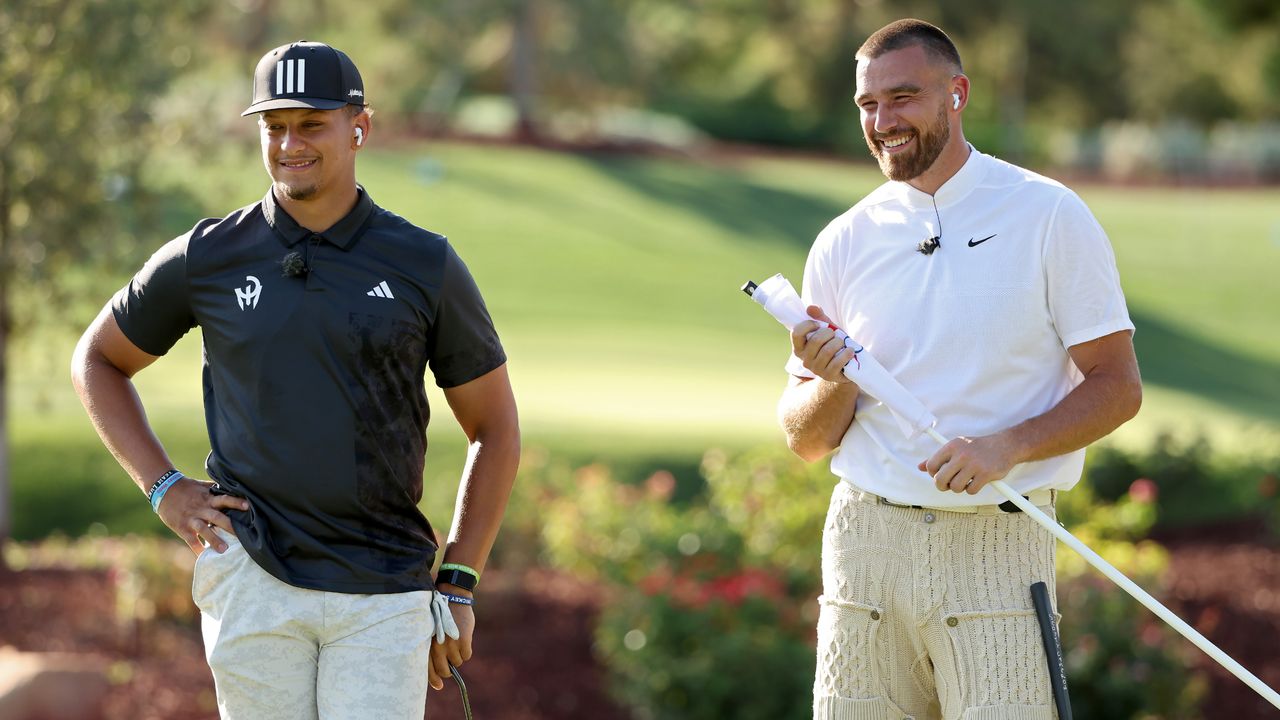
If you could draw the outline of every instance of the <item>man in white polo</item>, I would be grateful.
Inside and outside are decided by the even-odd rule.
[[[792,334],[791,379],[778,408],[792,451],[812,462],[835,450],[830,467],[838,478],[824,530],[823,577],[814,718],[945,718],[949,720],[1048,720],[1055,717],[1046,663],[1028,587],[1039,580],[1054,588],[1054,538],[985,485],[1000,478],[1050,513],[1056,493],[1079,482],[1085,447],[1133,417],[1141,402],[1141,384],[1132,345],[1132,330],[1108,238],[1078,196],[1061,184],[978,152],[964,140],[960,118],[971,89],[954,45],[940,29],[918,20],[901,20],[874,33],[857,53],[857,101],[868,146],[889,180],[821,232],[806,263],[803,293],[816,322],[803,324]],[[825,324],[843,327],[939,418],[939,432],[955,439],[939,449],[929,437],[906,439],[885,407],[859,391],[840,371],[853,355]]]

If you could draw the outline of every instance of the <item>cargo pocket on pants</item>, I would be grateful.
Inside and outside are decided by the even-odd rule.
[[[1035,612],[1030,609],[992,612],[961,612],[944,616],[943,621],[952,649],[950,668],[937,674],[938,688],[945,715],[963,720],[1052,720],[1055,716],[1046,657]]]
[[[814,720],[900,720],[905,716],[884,696],[875,653],[882,612],[880,608],[856,602],[829,599],[824,596],[819,598],[820,612],[817,629],[817,664],[814,688]]]

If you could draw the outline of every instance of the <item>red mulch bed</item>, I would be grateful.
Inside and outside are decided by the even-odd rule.
[[[155,622],[139,637],[120,630],[114,618],[113,594],[107,573],[52,570],[0,573],[0,643],[29,651],[80,652],[107,660],[119,681],[108,695],[103,720],[216,720],[211,676],[204,662],[198,628]],[[487,575],[475,658],[463,668],[476,717],[482,720],[546,720],[627,717],[605,695],[603,672],[592,656],[591,624],[597,610],[595,590],[568,577],[540,570],[515,577],[491,570]],[[1280,686],[1280,548],[1268,538],[1261,523],[1239,523],[1160,534],[1158,538],[1171,552],[1170,587],[1165,600],[1170,608],[1274,689]],[[1280,717],[1263,699],[1197,650],[1196,663],[1210,678],[1210,694],[1203,707],[1205,720],[1245,720]],[[463,716],[456,686],[448,682],[444,691],[430,695],[431,720],[460,720]]]
[[[120,629],[114,615],[114,593],[106,572],[35,569],[16,573],[0,570],[0,646],[11,645],[21,651],[82,653],[106,661],[115,680],[102,711],[104,720],[217,720],[212,678],[205,663],[199,629],[173,623],[151,623],[140,636]],[[475,717],[484,720],[570,720],[576,718],[622,719],[627,716],[606,697],[602,671],[592,656],[591,625],[597,609],[592,589],[560,574],[540,572],[513,578],[494,570],[486,573],[486,590],[479,610],[475,657],[463,667]],[[430,720],[460,720],[463,716],[458,689],[450,680],[443,691],[430,693]]]
[[[1163,600],[1169,608],[1271,688],[1280,690],[1280,549],[1261,521],[1247,520],[1158,534],[1157,538],[1170,552],[1169,588]],[[1193,645],[1197,667],[1209,677],[1210,689],[1203,716],[1207,720],[1243,720],[1280,718],[1280,712]]]

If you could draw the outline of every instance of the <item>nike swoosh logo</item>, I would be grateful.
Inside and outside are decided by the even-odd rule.
[[[975,247],[987,241],[996,236],[996,233],[977,241],[971,239],[967,242],[969,247]]]

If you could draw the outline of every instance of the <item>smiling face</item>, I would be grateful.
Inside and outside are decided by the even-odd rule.
[[[951,91],[967,94],[967,78],[935,59],[919,44],[884,53],[874,58],[858,57],[856,97],[866,141],[884,174],[893,181],[913,181],[933,170],[940,170],[938,158],[951,148],[952,135],[958,136],[958,110],[952,107]],[[952,132],[953,119],[957,124],[957,132]]]
[[[344,197],[355,189],[355,156],[358,148],[354,138],[356,127],[362,127],[367,138],[367,115],[354,115],[345,108],[334,110],[317,110],[300,108],[265,111],[259,119],[263,159],[279,199],[297,201],[313,201],[331,197]]]

